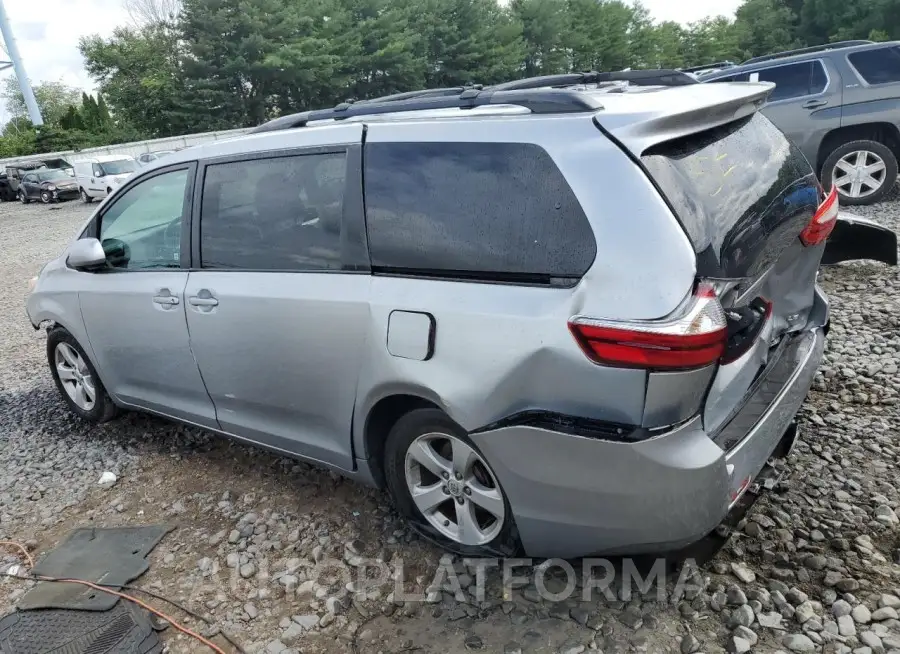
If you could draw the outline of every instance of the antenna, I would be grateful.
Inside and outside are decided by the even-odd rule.
[[[27,75],[10,26],[4,5],[2,0],[0,0],[0,30],[10,61],[0,61],[0,71],[12,67],[17,78],[32,124],[36,126],[43,126],[43,120],[29,80]]]

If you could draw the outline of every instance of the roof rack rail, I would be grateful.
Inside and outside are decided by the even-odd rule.
[[[706,70],[714,68],[727,68],[736,66],[737,64],[731,61],[721,61],[717,62],[713,62],[705,65],[703,65],[678,69],[682,72],[687,73],[692,73]]]
[[[849,40],[847,41],[837,42],[776,53],[768,55],[752,58],[745,61],[740,65],[753,64],[797,55],[817,53],[832,50],[859,46],[873,44],[874,42],[870,40]]]
[[[491,105],[511,104],[527,108],[533,113],[546,114],[597,111],[601,106],[598,99],[564,87],[622,81],[641,86],[678,86],[698,83],[696,79],[682,72],[668,69],[655,70],[634,70],[611,72],[590,72],[543,76],[518,80],[487,87],[479,85],[413,91],[364,100],[343,102],[330,109],[306,111],[277,118],[255,128],[252,133],[267,132],[306,126],[310,122],[324,120],[340,120],[356,116],[454,108],[469,109]]]

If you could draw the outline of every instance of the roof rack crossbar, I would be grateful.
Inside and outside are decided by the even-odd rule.
[[[455,87],[428,89],[398,93],[380,97],[358,100],[350,104],[370,104],[378,102],[400,101],[417,98],[430,97],[455,96],[460,94],[469,88],[482,88],[479,86],[461,86]]]
[[[738,65],[731,61],[718,61],[699,66],[689,67],[678,69],[682,72],[689,73],[701,71],[713,68],[720,68],[733,67]]]
[[[874,42],[870,40],[850,40],[846,41],[825,44],[776,53],[749,59],[743,62],[742,65],[764,62],[797,55],[809,54],[831,50],[873,44]]]

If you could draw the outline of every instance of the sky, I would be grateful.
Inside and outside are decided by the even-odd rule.
[[[42,81],[61,81],[70,86],[90,91],[94,90],[94,84],[84,70],[83,61],[77,47],[79,37],[95,34],[109,36],[115,26],[128,23],[129,18],[122,5],[122,0],[5,0],[5,5],[29,78],[35,83]],[[674,20],[685,23],[706,17],[722,14],[731,16],[741,0],[642,0],[656,20]],[[0,72],[0,76],[11,75],[12,70]],[[0,106],[0,119],[5,118],[3,110]]]

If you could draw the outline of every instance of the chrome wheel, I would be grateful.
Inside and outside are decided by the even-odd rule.
[[[405,478],[412,501],[431,526],[444,536],[463,545],[473,546],[484,545],[497,537],[504,525],[505,505],[499,483],[487,464],[471,446],[452,435],[441,433],[429,433],[416,438],[410,445],[405,456]]]
[[[872,152],[863,150],[851,152],[839,159],[835,166],[833,174],[833,184],[843,196],[853,198],[864,198],[878,191],[886,182],[887,167],[883,159],[878,155]]]
[[[45,191],[43,192],[42,192],[40,197],[41,197],[42,202],[46,204],[50,203],[51,197],[49,193]]]
[[[71,345],[62,342],[57,345],[55,352],[55,360],[56,370],[62,386],[69,397],[79,408],[85,411],[91,411],[95,405],[96,397],[96,390],[93,378],[83,358]]]

